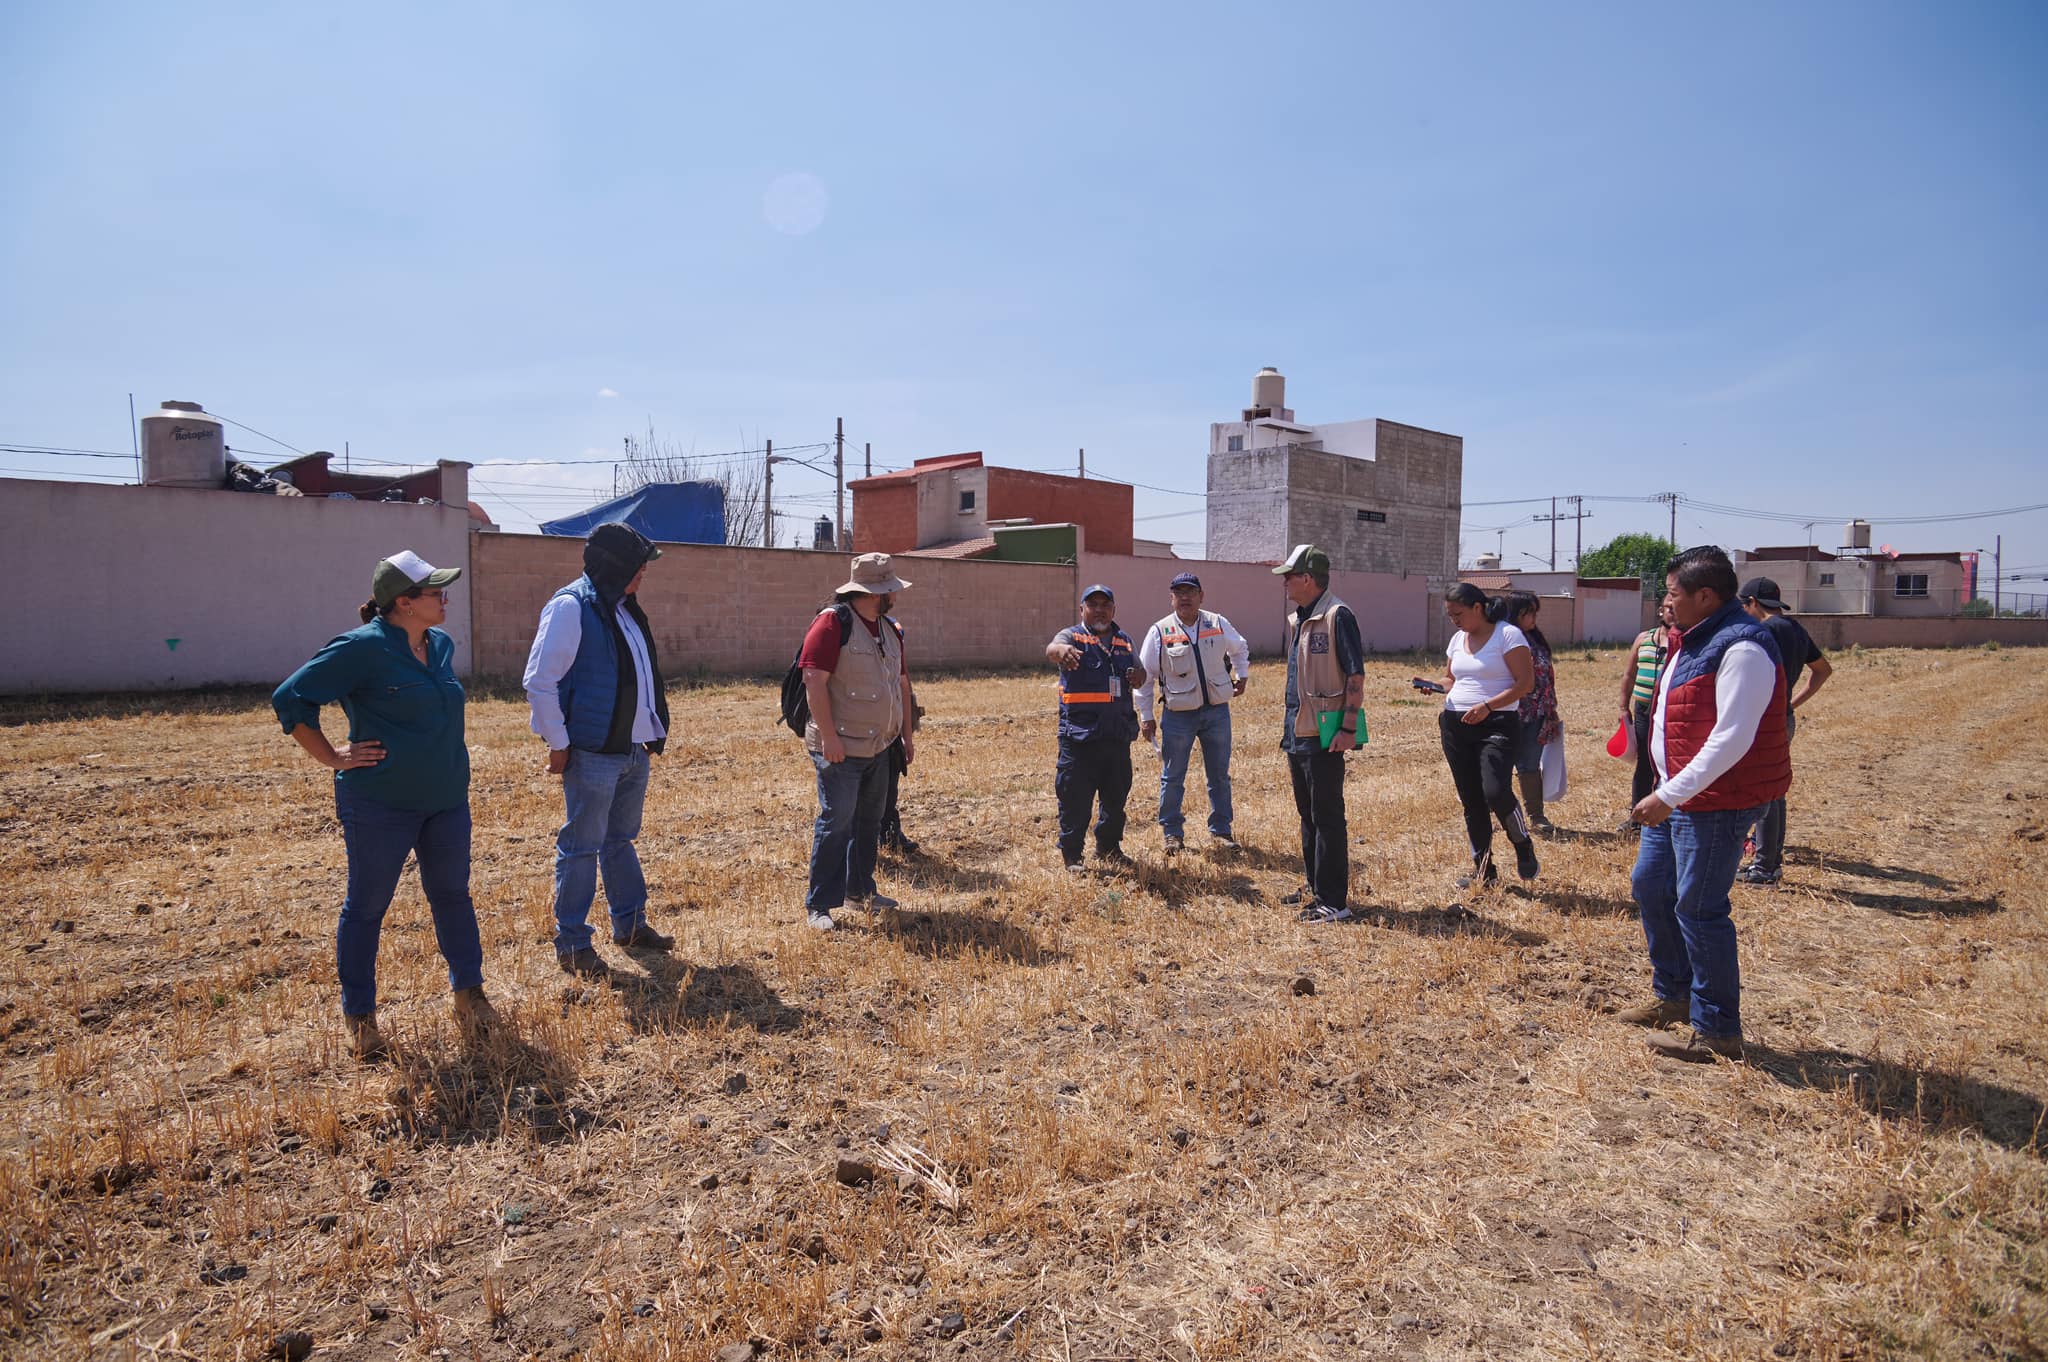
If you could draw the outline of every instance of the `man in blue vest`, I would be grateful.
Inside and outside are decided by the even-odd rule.
[[[675,942],[648,923],[647,889],[634,843],[639,834],[652,754],[664,750],[670,718],[650,626],[635,596],[648,566],[661,552],[643,534],[623,524],[605,524],[591,532],[584,549],[584,575],[555,593],[544,608],[524,675],[533,731],[548,743],[547,771],[562,779],[567,815],[556,839],[554,944],[561,969],[579,977],[604,978],[609,968],[595,949],[588,919],[600,875],[606,891],[614,945],[667,952]]]
[[[1705,546],[1684,551],[1667,561],[1666,597],[1681,635],[1656,685],[1650,751],[1660,784],[1634,806],[1634,820],[1643,827],[1632,882],[1652,967],[1653,1000],[1616,1013],[1619,1020],[1653,1028],[1647,1043],[1661,1057],[1696,1062],[1743,1058],[1737,933],[1732,923],[1730,894],[1746,833],[1771,801],[1782,798],[1791,784],[1785,678],[1775,638],[1741,608],[1733,564],[1719,547]],[[1666,1028],[1690,1021],[1683,1034]]]
[[[1100,801],[1094,836],[1097,860],[1122,868],[1132,864],[1120,847],[1126,821],[1125,807],[1133,778],[1130,749],[1139,732],[1132,690],[1147,679],[1130,637],[1116,625],[1114,594],[1107,585],[1091,585],[1081,599],[1081,625],[1059,631],[1047,646],[1047,659],[1060,669],[1059,751],[1055,784],[1059,813],[1059,848],[1066,870],[1080,874],[1089,817]]]

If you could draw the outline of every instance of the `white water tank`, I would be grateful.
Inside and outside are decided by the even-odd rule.
[[[1475,567],[1480,570],[1497,570],[1501,568],[1502,558],[1498,553],[1484,552],[1475,556]]]
[[[225,429],[219,420],[205,413],[198,402],[164,401],[160,410],[141,420],[141,436],[144,485],[216,489],[222,488],[226,469]]]
[[[1285,407],[1284,377],[1273,367],[1267,366],[1255,374],[1251,407],[1268,409],[1277,412]]]
[[[1843,546],[1847,548],[1867,551],[1871,545],[1871,524],[1863,519],[1854,519],[1845,524],[1843,534]]]

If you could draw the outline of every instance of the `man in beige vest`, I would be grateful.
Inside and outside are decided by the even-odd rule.
[[[914,758],[913,735],[904,720],[910,690],[899,634],[882,620],[883,597],[911,585],[893,574],[888,554],[870,553],[854,558],[851,578],[836,591],[833,605],[820,613],[807,633],[799,657],[811,715],[804,742],[817,773],[819,809],[815,824],[806,907],[808,925],[823,932],[835,929],[831,911],[848,903],[871,911],[896,908],[896,901],[877,892],[874,873],[887,788],[891,745],[901,737],[906,765]]]
[[[1302,903],[1301,919],[1314,922],[1346,922],[1355,916],[1348,904],[1348,833],[1343,789],[1344,754],[1358,745],[1363,686],[1363,643],[1354,612],[1329,590],[1330,560],[1324,550],[1302,543],[1272,572],[1282,577],[1286,598],[1294,608],[1289,614],[1289,654],[1282,747],[1287,754],[1300,823],[1306,885],[1287,901]]]

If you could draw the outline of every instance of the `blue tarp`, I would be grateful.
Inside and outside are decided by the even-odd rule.
[[[725,544],[724,491],[716,482],[654,483],[576,514],[543,523],[540,528],[544,534],[585,538],[594,527],[607,523],[624,523],[657,542]]]

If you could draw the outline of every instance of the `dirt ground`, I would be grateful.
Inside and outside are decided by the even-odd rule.
[[[1371,664],[1368,747],[1348,767],[1358,925],[1302,926],[1278,900],[1300,882],[1297,827],[1277,739],[1281,668],[1263,662],[1236,713],[1239,859],[1206,847],[1201,773],[1190,777],[1190,852],[1168,865],[1153,818],[1158,759],[1140,743],[1129,842],[1138,871],[1071,881],[1053,851],[1053,698],[1045,674],[927,678],[927,724],[903,802],[920,854],[882,867],[902,914],[821,937],[802,927],[812,775],[764,683],[673,691],[676,742],[656,766],[641,849],[673,957],[605,949],[616,984],[574,988],[550,950],[551,840],[561,809],[516,696],[472,695],[474,878],[490,987],[512,1034],[465,1053],[416,879],[401,889],[382,942],[382,1013],[398,1062],[364,1067],[345,1056],[331,946],[344,866],[328,776],[279,733],[262,695],[5,702],[0,742],[0,1354],[61,1358],[256,1358],[303,1330],[317,1358],[1023,1357],[1040,1358],[2038,1358],[2048,1355],[2048,948],[2048,676],[2036,651],[1847,653],[1801,720],[1785,885],[1736,890],[1749,1062],[1674,1066],[1605,1013],[1647,997],[1647,967],[1628,892],[1627,770],[1603,754],[1624,658],[1573,654],[1561,662],[1572,784],[1535,885],[1460,896],[1461,828],[1429,707],[1402,685],[1410,665]]]

